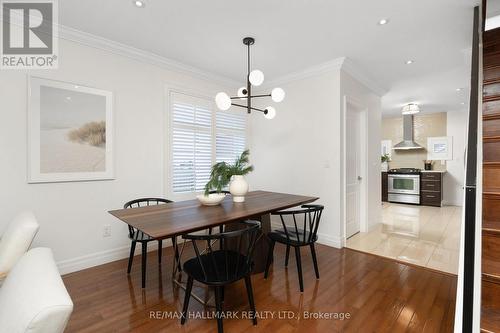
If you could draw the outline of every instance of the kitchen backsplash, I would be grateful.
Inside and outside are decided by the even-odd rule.
[[[427,158],[427,137],[438,137],[447,135],[447,114],[443,112],[439,113],[416,115],[414,117],[414,140],[426,149],[414,150],[392,150],[391,162],[389,164],[389,168],[396,168],[411,167],[424,169],[424,162]],[[403,119],[401,115],[397,117],[385,118],[382,119],[382,140],[391,140],[393,146],[403,140]],[[441,161],[434,161],[433,170],[446,170],[446,164],[441,164]]]

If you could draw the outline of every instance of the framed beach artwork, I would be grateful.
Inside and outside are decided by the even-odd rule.
[[[108,91],[87,87],[76,84],[51,80],[35,77],[29,77],[28,138],[28,183],[35,183],[79,181],[105,180],[114,179],[113,156],[113,130],[112,93]]]

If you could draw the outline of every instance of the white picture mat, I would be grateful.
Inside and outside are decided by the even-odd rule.
[[[28,139],[28,164],[27,168],[28,172],[27,179],[29,183],[67,182],[74,181],[109,180],[114,179],[113,137],[113,97],[112,92],[88,87],[77,84],[46,79],[32,76],[28,76]],[[42,110],[40,108],[40,92],[42,86],[50,87],[83,93],[98,95],[105,97],[106,113],[106,134],[105,157],[105,170],[94,172],[77,172],[43,173],[40,172],[40,116]]]
[[[453,160],[453,137],[427,137],[427,153],[428,151],[427,158],[429,160]]]

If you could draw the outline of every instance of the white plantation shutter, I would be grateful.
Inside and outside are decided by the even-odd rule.
[[[233,111],[227,112],[221,112],[216,113],[216,161],[220,162],[224,161],[233,163],[237,157],[244,151],[246,144],[246,121],[247,113],[238,113]]]
[[[177,193],[202,191],[209,178],[212,161],[212,114],[209,103],[204,100],[176,93],[172,95],[172,171],[173,175],[172,180],[172,192]]]
[[[215,163],[221,161],[233,162],[240,153],[245,149],[246,139],[246,114],[242,114],[218,111],[214,112],[211,106],[211,101],[178,93],[171,93],[171,132],[172,176],[172,193],[187,193],[203,191],[210,176],[211,166]]]

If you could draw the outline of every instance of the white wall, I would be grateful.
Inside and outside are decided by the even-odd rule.
[[[377,224],[381,222],[381,183],[380,160],[381,122],[381,102],[380,97],[343,70],[341,72],[341,98],[345,97],[357,103],[360,108],[365,110],[366,124],[366,132],[365,137],[366,143],[365,178],[361,181],[365,183],[365,189],[367,189],[362,200],[366,203],[366,211],[362,211],[362,219],[366,217],[366,225],[361,224],[361,231],[364,232],[371,230]],[[342,139],[345,137],[342,133]],[[345,177],[341,174],[342,179]],[[342,142],[341,146],[344,146]]]
[[[370,126],[368,131],[369,151],[369,165],[373,165],[373,170],[368,170],[368,193],[372,193],[368,199],[368,216],[371,216],[370,224],[378,223],[381,209],[380,204],[380,167],[379,162],[380,122],[380,98],[350,76],[336,67],[305,75],[291,75],[289,80],[278,82],[286,92],[286,99],[276,107],[277,115],[271,122],[258,115],[251,116],[251,132],[250,139],[251,159],[255,167],[254,173],[248,177],[252,188],[264,189],[289,193],[318,196],[318,203],[326,205],[319,231],[320,242],[329,245],[339,247],[343,246],[343,198],[344,194],[343,179],[343,96],[347,95],[360,101],[368,110],[368,119]]]
[[[447,113],[447,136],[453,137],[453,160],[447,161],[446,164],[447,172],[444,177],[443,190],[443,200],[444,204],[449,205],[462,206],[463,202],[464,188],[464,174],[465,170],[464,159],[465,146],[466,142],[467,112],[463,111],[451,111]]]
[[[340,246],[339,234],[340,206],[340,198],[337,190],[340,183],[338,158],[340,151],[338,136],[340,129],[339,115],[340,111],[339,96],[340,79],[339,70],[282,84],[281,86],[286,92],[285,100],[276,106],[277,114],[271,122],[258,114],[250,116],[251,125],[250,146],[252,164],[255,166],[255,171],[248,177],[251,189],[261,189],[289,193],[316,196],[322,198],[317,202],[326,205],[319,231],[321,235],[333,237],[327,240],[331,245]]]
[[[0,76],[0,222],[0,232],[15,215],[22,210],[33,210],[41,226],[33,246],[47,246],[52,248],[63,273],[127,256],[129,243],[125,224],[108,214],[108,210],[121,208],[124,202],[133,198],[144,196],[162,196],[164,175],[163,168],[164,114],[165,84],[185,87],[198,91],[203,90],[212,95],[219,90],[228,90],[209,82],[175,71],[171,71],[98,49],[72,42],[60,40],[60,69],[54,70],[32,71],[32,75],[113,91],[114,97],[116,180],[109,181],[45,184],[26,184],[27,74],[23,71],[1,71]],[[111,225],[112,237],[102,238],[104,224]]]

